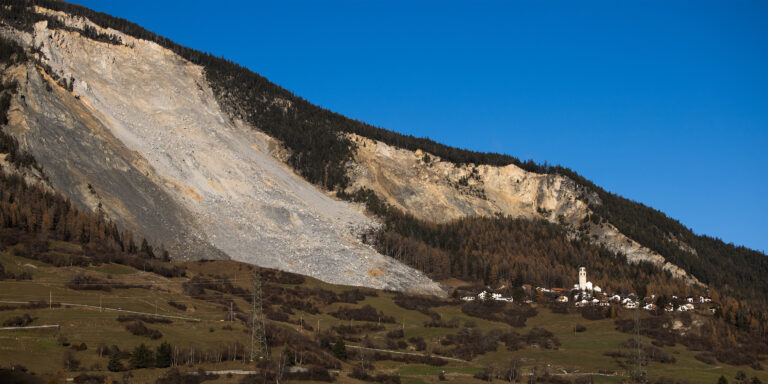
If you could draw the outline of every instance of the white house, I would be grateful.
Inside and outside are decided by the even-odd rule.
[[[627,309],[636,309],[638,306],[639,305],[635,302],[630,300],[624,304],[624,307]]]
[[[503,297],[500,293],[494,293],[486,291],[477,294],[477,299],[482,300],[491,300],[498,301],[513,302],[513,298],[510,297],[508,298]],[[462,300],[469,301],[475,300],[475,297],[470,296],[462,297]]]
[[[569,301],[568,298],[568,297],[562,295],[558,297],[557,296],[556,302],[561,303],[567,303]]]

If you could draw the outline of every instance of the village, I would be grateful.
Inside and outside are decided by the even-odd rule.
[[[527,304],[531,304],[540,300],[549,301],[564,305],[571,303],[576,307],[603,307],[620,306],[626,309],[643,309],[649,311],[657,311],[662,309],[666,312],[683,312],[703,309],[715,314],[717,309],[710,296],[691,296],[685,297],[671,296],[661,309],[657,304],[658,300],[655,294],[641,298],[634,293],[624,294],[616,294],[605,292],[598,286],[588,281],[586,267],[580,265],[578,275],[578,283],[573,285],[572,289],[562,288],[556,288],[534,287],[528,283],[521,286],[523,295],[517,299]],[[462,301],[489,300],[508,302],[515,302],[514,296],[505,296],[501,293],[505,287],[501,287],[496,290],[486,288],[479,293],[460,296]]]

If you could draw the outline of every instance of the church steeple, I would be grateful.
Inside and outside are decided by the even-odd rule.
[[[586,269],[584,266],[580,266],[579,271],[579,289],[584,292],[587,288],[587,282]]]

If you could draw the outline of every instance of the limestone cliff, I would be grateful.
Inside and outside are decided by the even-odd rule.
[[[701,284],[696,278],[677,266],[666,261],[663,256],[645,247],[624,235],[610,223],[595,224],[585,219],[591,212],[588,205],[601,203],[598,196],[570,179],[561,175],[532,173],[513,165],[501,167],[468,164],[460,165],[442,160],[433,154],[396,148],[383,143],[355,135],[348,135],[358,145],[354,161],[346,166],[353,183],[348,188],[349,192],[365,187],[373,190],[390,204],[422,219],[437,222],[445,222],[467,216],[483,216],[501,215],[531,219],[544,219],[565,225],[572,236],[584,236],[614,252],[624,254],[630,262],[648,261],[691,283]]]

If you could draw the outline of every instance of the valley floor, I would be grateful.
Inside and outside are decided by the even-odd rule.
[[[251,340],[245,321],[250,310],[251,266],[233,261],[189,262],[176,264],[186,268],[186,277],[168,278],[123,265],[107,264],[83,267],[70,266],[58,267],[36,260],[15,255],[13,246],[0,253],[0,261],[6,272],[31,274],[32,280],[0,280],[0,323],[29,314],[33,320],[29,326],[54,325],[59,328],[18,329],[7,326],[0,330],[0,369],[22,366],[43,380],[57,374],[70,379],[86,373],[136,383],[152,382],[167,374],[168,369],[150,368],[119,372],[108,372],[109,356],[99,354],[99,345],[118,347],[120,351],[130,352],[143,343],[153,351],[163,342],[196,357],[193,364],[178,356],[180,372],[213,371],[230,371],[235,374],[220,373],[206,382],[239,382],[245,377],[239,373],[256,369],[254,365],[241,360],[214,363],[200,361],[223,360],[228,352],[214,352],[229,348],[242,350]],[[622,351],[619,345],[634,336],[616,330],[615,319],[587,320],[578,313],[558,314],[543,306],[519,328],[463,313],[459,300],[445,300],[442,305],[430,308],[444,321],[460,325],[456,328],[424,326],[432,318],[423,311],[406,309],[397,304],[398,293],[332,285],[307,277],[265,271],[264,299],[269,341],[277,340],[270,351],[273,360],[284,355],[286,350],[305,351],[306,356],[326,353],[332,366],[332,347],[322,347],[325,334],[344,339],[348,358],[329,370],[336,382],[362,383],[348,376],[363,360],[375,373],[396,374],[403,383],[438,383],[441,372],[447,382],[476,383],[485,381],[474,377],[488,368],[501,377],[517,361],[521,382],[528,382],[530,373],[573,381],[591,379],[595,382],[627,382],[633,366],[626,359],[607,356],[606,352]],[[650,362],[645,368],[652,383],[663,378],[692,383],[716,383],[720,375],[732,382],[739,371],[767,382],[768,373],[745,366],[708,365],[694,358],[697,353],[678,345],[660,348],[674,358],[674,363]],[[508,350],[503,341],[486,353],[474,353],[468,361],[453,355],[441,366],[428,365],[427,355],[437,356],[460,347],[446,342],[459,333],[477,329],[485,337],[497,329],[499,334],[515,332],[524,338],[538,328],[546,329],[560,345],[527,344],[518,350]],[[379,321],[341,320],[340,308],[360,309],[369,305],[375,309]],[[148,329],[159,331],[159,338],[132,334],[118,317],[132,315]],[[389,356],[412,357],[414,361],[377,360],[373,349],[359,354],[361,343],[378,350],[395,350]],[[79,252],[76,244],[51,241],[48,253],[66,254]],[[94,278],[78,286],[90,289],[72,289],[73,278],[79,275]],[[325,303],[319,296],[338,296],[347,302]],[[297,344],[310,340],[315,346],[312,350]],[[633,311],[619,312],[620,318],[632,318]],[[126,367],[131,363],[126,353],[121,363]],[[575,332],[574,325],[582,325],[587,330]],[[305,355],[298,351],[293,357],[300,361]],[[651,345],[651,340],[643,338],[643,345]],[[49,300],[60,305],[49,308]],[[294,308],[305,304],[305,311]],[[230,307],[235,318],[230,321]],[[312,291],[319,297],[308,297]]]

